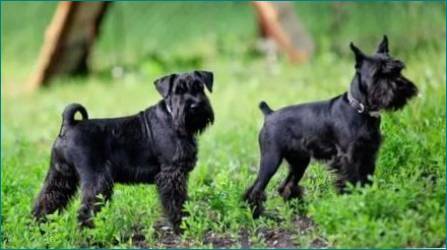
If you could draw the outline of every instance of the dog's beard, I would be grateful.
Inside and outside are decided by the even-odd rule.
[[[204,105],[197,110],[193,112],[186,108],[176,109],[178,110],[173,111],[174,121],[175,126],[178,132],[185,135],[196,135],[201,133],[210,125],[214,122],[214,114],[211,107],[208,105]]]
[[[196,111],[198,112],[191,113],[187,113],[186,117],[187,117],[185,124],[185,127],[188,132],[194,134],[199,134],[203,132],[206,128],[214,122],[214,114],[211,108],[206,107],[201,110]]]
[[[401,75],[391,78],[382,78],[378,80],[371,88],[368,92],[368,100],[370,108],[374,110],[378,110],[382,109],[390,111],[394,111],[398,110],[402,108],[406,105],[409,100],[417,94],[417,87],[409,80],[403,76]]]

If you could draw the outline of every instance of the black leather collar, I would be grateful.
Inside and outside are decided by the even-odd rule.
[[[348,90],[347,97],[348,101],[351,106],[355,109],[356,109],[358,113],[362,114],[366,113],[368,115],[372,117],[380,117],[380,111],[376,110],[368,110],[368,108],[361,102],[352,96],[351,92],[349,91]]]

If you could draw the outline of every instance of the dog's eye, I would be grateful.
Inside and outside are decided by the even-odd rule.
[[[198,81],[194,81],[192,85],[192,89],[191,87],[192,92],[197,93],[203,92],[203,85],[202,83]]]
[[[185,93],[185,90],[182,86],[178,86],[175,90],[175,94],[180,95]]]
[[[204,89],[202,84],[200,83],[198,84],[197,84],[195,88],[196,92],[203,92]]]

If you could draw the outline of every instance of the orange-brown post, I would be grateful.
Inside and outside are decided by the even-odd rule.
[[[289,3],[276,3],[261,1],[254,1],[252,3],[256,10],[261,36],[265,38],[271,38],[285,54],[286,53],[290,61],[294,63],[302,63],[308,60],[313,50],[313,45],[307,34],[302,27],[300,27],[297,19],[293,12],[289,8],[294,7]],[[293,35],[300,37],[298,39],[294,39]],[[287,13],[288,16],[284,17]],[[290,22],[287,24],[284,22]]]
[[[31,88],[35,89],[40,86],[48,84],[53,76],[67,74],[82,74],[88,72],[87,61],[93,44],[99,32],[100,24],[107,9],[108,2],[60,2],[58,5],[52,20],[46,31],[44,40],[39,57],[36,70],[29,82]]]

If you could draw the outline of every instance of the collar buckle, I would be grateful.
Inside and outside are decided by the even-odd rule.
[[[365,112],[367,111],[365,105],[353,97],[350,91],[348,91],[348,96],[347,94],[349,104],[359,113],[362,114],[366,112],[369,116],[377,118],[380,117],[380,111],[371,111]]]
[[[168,104],[165,102],[165,105],[166,109],[171,116],[172,116],[172,112]]]
[[[365,106],[363,104],[359,102],[358,105],[359,103],[357,111],[359,113],[364,113],[365,109]]]

